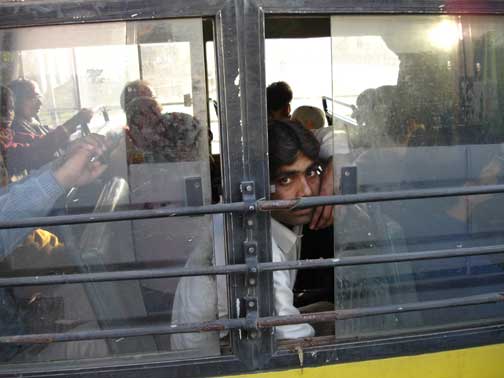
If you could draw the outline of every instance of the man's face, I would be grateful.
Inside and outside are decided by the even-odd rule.
[[[42,100],[41,102],[42,96],[40,90],[37,84],[31,81],[30,87],[26,96],[25,96],[20,100],[21,102],[18,110],[20,114],[15,114],[26,119],[30,119],[37,116],[39,112],[42,105]]]
[[[289,200],[302,197],[315,196],[319,194],[320,186],[320,166],[300,152],[294,164],[281,166],[271,183],[275,186],[275,192],[270,196],[274,200]],[[293,226],[306,224],[310,222],[314,209],[310,208],[295,211],[283,210],[272,211],[272,216],[278,221],[284,224]]]

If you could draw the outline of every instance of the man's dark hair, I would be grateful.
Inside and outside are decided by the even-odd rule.
[[[20,107],[25,99],[33,95],[33,88],[36,83],[31,80],[23,78],[19,78],[14,80],[9,83],[8,87],[14,95],[15,101],[15,113],[18,114]]]
[[[281,166],[293,164],[301,153],[315,162],[319,161],[320,144],[311,131],[307,129],[301,124],[295,121],[271,121],[268,127],[269,151],[269,156],[270,178],[275,178]]]
[[[286,82],[280,81],[270,84],[267,88],[267,110],[269,115],[274,111],[280,110],[292,102],[293,94],[292,90]]]

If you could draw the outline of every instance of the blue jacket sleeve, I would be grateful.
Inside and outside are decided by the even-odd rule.
[[[63,188],[60,186],[54,177],[51,170],[45,170],[41,172],[37,172],[20,182],[11,184],[5,189],[0,191],[0,221],[9,221],[32,217],[35,217],[47,215],[54,205],[56,201],[64,192]],[[33,228],[22,228],[18,229],[8,229],[0,230],[0,257],[7,256]]]

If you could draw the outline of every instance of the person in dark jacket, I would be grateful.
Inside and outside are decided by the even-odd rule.
[[[79,125],[88,124],[94,113],[88,109],[82,109],[62,125],[51,130],[40,122],[38,115],[42,104],[40,91],[37,84],[33,81],[24,79],[16,79],[9,84],[10,94],[6,88],[2,89],[6,97],[13,96],[14,112],[15,116],[10,126],[2,125],[0,132],[2,136],[2,146],[7,165],[11,174],[25,176],[30,169],[37,169],[55,158],[55,154],[69,142],[70,135],[74,133]]]

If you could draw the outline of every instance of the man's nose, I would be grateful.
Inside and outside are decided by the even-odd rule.
[[[300,180],[300,184],[298,190],[298,197],[304,197],[313,196],[313,191],[307,180],[307,178],[303,175]]]

